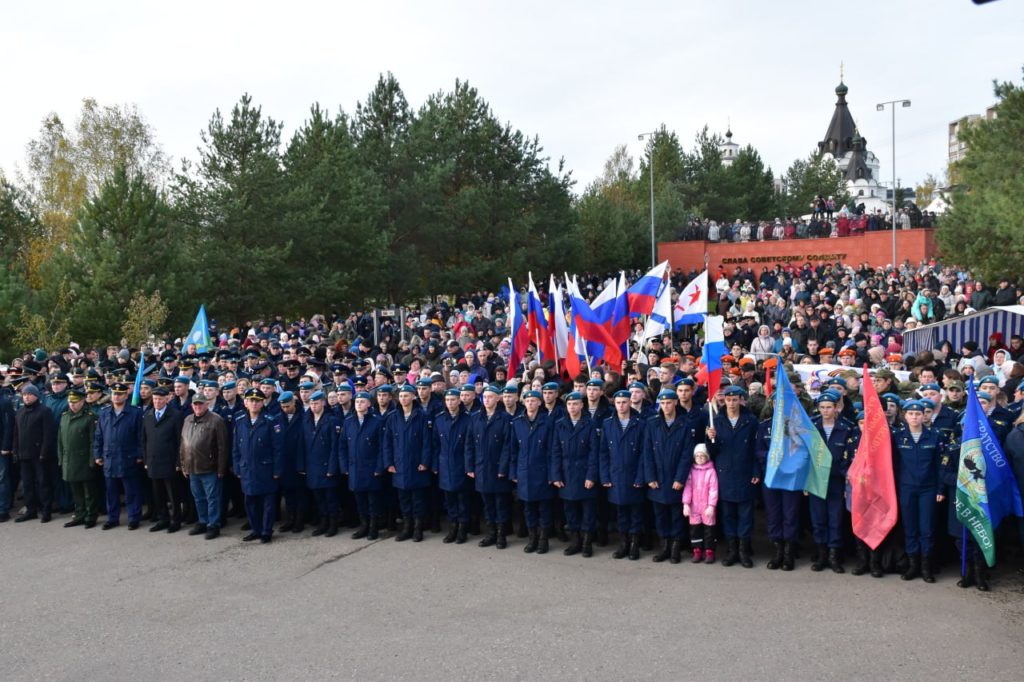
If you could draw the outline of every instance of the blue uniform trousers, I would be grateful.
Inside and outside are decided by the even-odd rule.
[[[763,493],[768,534],[770,539],[774,542],[796,542],[799,536],[800,506],[802,498],[802,493],[798,491],[777,490],[764,486]]]
[[[244,501],[247,517],[253,533],[263,537],[268,537],[272,535],[276,515],[277,501],[276,492],[262,495],[245,495]]]
[[[564,512],[567,529],[574,532],[579,531],[590,533],[596,532],[597,526],[597,499],[586,499],[584,500],[563,500]]]
[[[470,519],[470,495],[468,491],[461,490],[459,491],[444,491],[444,498],[448,519],[453,522],[468,523]]]
[[[719,501],[719,512],[724,534],[726,538],[750,539],[752,533],[754,517],[754,501],[741,502]]]
[[[656,533],[662,538],[677,540],[682,540],[684,537],[684,530],[685,526],[683,517],[681,504],[665,504],[654,502],[652,506],[654,511]]]
[[[639,534],[643,532],[644,526],[644,506],[641,502],[640,504],[616,505],[617,528],[620,534]]]
[[[142,479],[138,475],[121,478],[105,477],[106,495],[106,502],[108,517],[108,522],[118,524],[120,517],[120,495],[123,488],[127,510],[128,521],[137,523],[141,521],[142,511]]]
[[[936,493],[934,488],[908,488],[900,487],[898,496],[900,511],[904,527],[905,545],[905,550],[908,555],[912,555],[920,553],[929,554],[933,547],[933,535],[936,504]]]
[[[199,523],[211,527],[219,528],[221,524],[221,502],[222,480],[214,473],[204,473],[202,474],[191,474],[188,478],[192,495],[195,501],[197,514]]]
[[[429,488],[420,488],[411,490],[397,489],[400,508],[403,518],[407,520],[416,519],[427,519],[427,504]]]
[[[484,510],[484,516],[487,522],[493,524],[509,522],[512,503],[511,493],[481,493]]]
[[[378,491],[362,491],[358,492],[354,492],[357,510],[360,517],[378,517],[382,515],[384,511],[381,504],[381,493]]]
[[[12,456],[7,455],[5,456],[0,456],[0,514],[6,514],[10,511],[13,489],[11,478],[11,468]]]
[[[842,548],[842,522],[844,507],[843,493],[845,484],[830,478],[826,499],[823,500],[814,495],[809,495],[809,508],[812,526],[812,533],[814,541],[817,545],[826,545],[830,548]]]
[[[524,508],[526,524],[528,528],[550,528],[552,520],[552,504],[551,500],[542,500],[544,501],[524,502]]]

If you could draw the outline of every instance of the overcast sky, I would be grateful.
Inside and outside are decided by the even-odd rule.
[[[906,186],[946,168],[948,122],[993,104],[992,79],[1021,82],[1024,1],[1002,0],[978,7],[969,0],[750,1],[572,2],[324,2],[200,2],[22,2],[7,5],[0,26],[0,62],[3,66],[5,100],[0,112],[0,166],[11,176],[45,115],[56,112],[69,122],[79,113],[81,98],[94,97],[102,104],[136,103],[154,129],[162,148],[176,160],[195,157],[200,133],[216,107],[227,111],[243,92],[251,93],[264,112],[284,122],[286,139],[305,117],[312,102],[352,112],[384,71],[394,72],[411,104],[418,107],[431,92],[449,89],[458,77],[477,87],[499,118],[538,138],[553,161],[563,156],[581,190],[595,178],[616,145],[626,143],[635,156],[643,152],[636,135],[666,124],[688,148],[701,125],[723,133],[730,119],[737,143],[754,145],[777,173],[810,152],[828,127],[842,60],[850,107],[862,134],[883,163],[883,181],[891,179],[891,114],[875,112],[878,101],[908,97],[914,105],[897,111],[897,174]]]

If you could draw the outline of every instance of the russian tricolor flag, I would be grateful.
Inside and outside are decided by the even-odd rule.
[[[698,373],[698,383],[707,383],[709,402],[717,393],[721,384],[723,369],[721,359],[726,353],[726,347],[724,337],[724,318],[720,316],[707,316],[705,322],[705,337],[701,360],[701,367]]]
[[[546,317],[544,305],[540,298],[530,272],[528,282],[527,315],[529,341],[535,343],[541,360],[555,360],[555,351],[552,336]]]
[[[654,309],[658,297],[664,285],[664,278],[668,265],[668,260],[653,268],[628,288],[627,295],[629,315],[635,317],[642,315],[650,315]]]
[[[518,293],[509,278],[509,309],[510,351],[508,370],[510,375],[516,373],[526,354],[530,340],[526,323],[522,310]]]
[[[564,370],[564,363],[568,355],[569,333],[564,306],[562,289],[556,284],[554,276],[551,274],[548,289],[549,294],[548,309],[550,317],[549,321],[555,353],[556,365],[560,370]]]

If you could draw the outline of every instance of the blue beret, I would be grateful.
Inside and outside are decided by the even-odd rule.
[[[637,381],[633,381],[628,385],[628,389],[633,389],[638,388],[646,391],[646,385],[641,382]]]
[[[624,398],[628,399],[631,397],[629,392],[625,390],[619,390],[614,393],[613,398]],[[636,383],[638,382],[633,382]]]
[[[593,386],[598,387],[604,388],[605,382],[601,379],[594,378],[586,382],[586,386],[589,387]]]
[[[742,397],[746,395],[746,391],[742,387],[734,385],[731,385],[725,388],[723,392],[725,396],[737,396]]]
[[[322,390],[318,390],[310,395],[309,400],[311,401],[324,400],[325,398],[324,392]]]
[[[502,392],[500,388],[492,384],[488,384],[483,390],[485,392],[489,392],[499,394]]]
[[[474,384],[465,384],[460,387],[460,391],[466,393],[475,393],[476,392]]]
[[[583,395],[577,391],[573,391],[566,395],[565,398],[566,401],[583,401]]]
[[[141,382],[141,384],[146,386],[150,388],[155,388],[157,385],[155,381],[147,379],[146,379]]]
[[[993,384],[997,386],[999,382],[996,376],[992,375],[988,375],[980,379],[978,383],[979,386],[983,384],[988,383]]]
[[[179,375],[174,378],[175,383],[189,384],[191,380],[187,377],[182,375]]]
[[[683,377],[677,382],[677,386],[680,385],[687,385],[691,387],[696,387],[696,382],[692,378],[688,377]]]
[[[299,384],[298,388],[301,390],[312,390],[316,385],[312,382],[308,381],[304,381]]]
[[[416,387],[426,387],[428,388],[432,386],[433,381],[429,378],[422,378],[416,381]]]
[[[865,408],[864,407],[863,402],[857,401],[858,402],[854,402],[852,406],[854,410],[861,411]]]
[[[503,394],[518,395],[518,387],[514,385],[507,385],[502,389]]]
[[[895,403],[899,406],[902,406],[902,401],[898,395],[893,393],[886,393],[881,395],[881,399],[886,402],[891,402]]]
[[[829,402],[834,404],[838,402],[840,398],[839,394],[831,390],[826,390],[819,395],[815,400],[815,405],[819,404],[823,402]]]
[[[921,398],[920,401],[925,407],[927,409],[932,409],[934,410],[936,406],[934,401],[930,399],[926,398]]]
[[[859,412],[858,412],[856,417],[857,421],[861,421],[865,420],[866,416],[865,417],[865,412],[861,411]]]
[[[542,390],[546,391],[548,390],[552,390],[556,391],[559,390],[559,385],[555,382],[547,382],[542,385]]]
[[[542,397],[540,392],[536,390],[527,390],[523,395],[524,400],[528,398],[534,398],[541,399]]]
[[[979,400],[985,400],[991,402],[992,398],[991,394],[985,391],[978,391],[976,394]]]
[[[294,401],[294,396],[293,392],[289,391],[284,391],[278,395],[278,403],[288,403]]]
[[[455,388],[447,388],[444,393],[445,397],[452,396],[459,397],[460,393],[459,389]]]
[[[222,386],[222,390],[231,390],[237,388],[237,384],[236,381],[226,381]]]
[[[394,391],[394,387],[390,384],[385,383],[377,387],[377,392],[379,393],[383,392],[386,393],[390,393]]]
[[[415,387],[409,384],[403,384],[399,389],[399,393],[415,393],[416,391]]]
[[[916,411],[923,412],[925,408],[923,402],[916,400],[909,400],[903,403],[902,408],[904,412]]]
[[[657,399],[660,401],[666,399],[675,401],[677,398],[676,394],[672,390],[664,389],[659,392]]]
[[[920,385],[919,389],[923,391],[925,390],[940,391],[941,389],[937,383],[931,382],[933,383],[927,383]]]
[[[364,399],[369,401],[373,399],[372,398],[369,392],[365,391],[360,391],[355,394],[355,399]]]
[[[352,392],[353,390],[351,384],[346,381],[338,383],[335,388],[336,392]]]
[[[276,382],[274,379],[270,378],[265,378],[260,381],[260,385],[272,386],[276,386]]]

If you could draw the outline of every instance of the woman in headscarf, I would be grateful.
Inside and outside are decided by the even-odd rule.
[[[752,340],[750,350],[756,361],[762,361],[768,359],[774,351],[775,344],[775,340],[771,335],[771,331],[768,325],[763,324],[758,327],[757,336]]]

